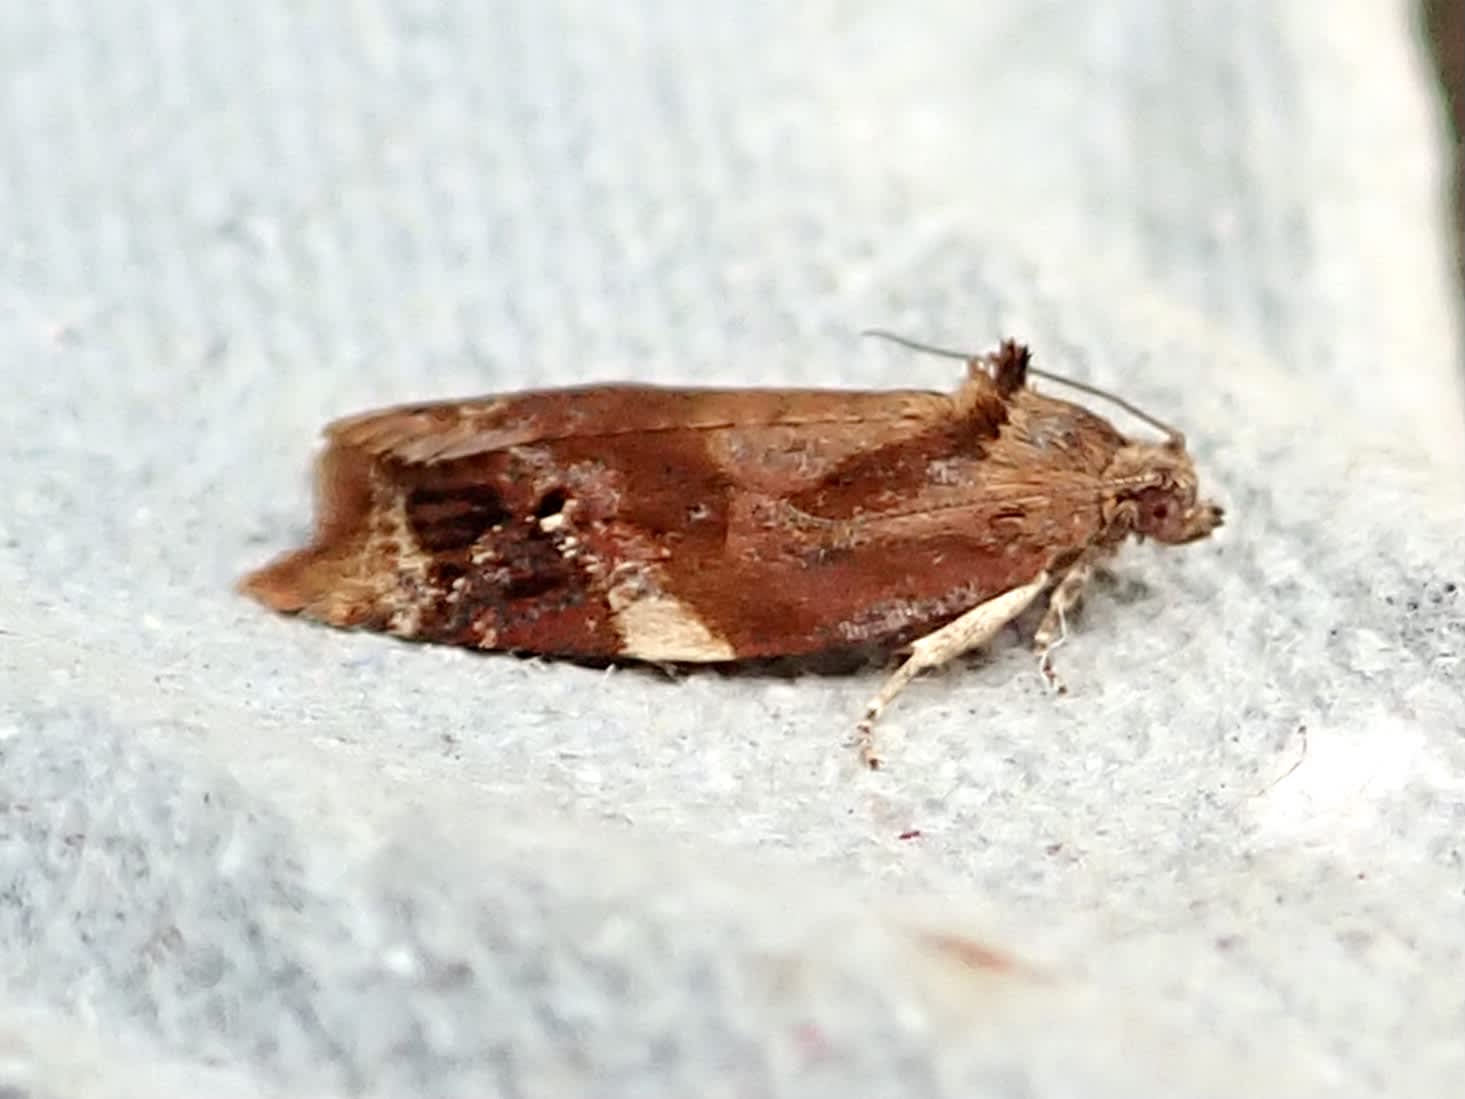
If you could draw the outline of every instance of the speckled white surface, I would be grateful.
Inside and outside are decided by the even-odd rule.
[[[660,1095],[1166,1096],[1440,1094],[1465,1072],[1465,878],[1458,839],[1465,814],[1465,463],[1460,336],[1441,225],[1440,126],[1403,3],[1304,4],[1171,2],[937,4],[918,19],[895,2],[677,6],[585,3],[87,4],[0,5],[0,359],[12,396],[0,410],[0,1094],[9,1096]],[[885,773],[861,774],[847,745],[850,719],[882,673],[806,678],[606,672],[400,644],[274,618],[232,594],[233,579],[304,534],[314,434],[329,417],[403,399],[602,378],[949,387],[954,365],[857,340],[873,324],[969,346],[1021,335],[1049,367],[1108,384],[1181,424],[1229,519],[1220,539],[1176,552],[1137,546],[1096,591],[1060,656],[1069,695],[1048,696],[1017,639],[911,689],[888,715]],[[994,970],[972,943],[1012,961]]]

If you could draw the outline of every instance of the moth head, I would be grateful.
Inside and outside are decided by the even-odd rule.
[[[1106,518],[1114,531],[1121,536],[1130,533],[1168,544],[1183,544],[1207,537],[1223,523],[1223,509],[1215,503],[1199,498],[1197,479],[1193,463],[1181,439],[1175,438],[1159,444],[1131,443],[1117,453],[1105,475],[1113,493],[1105,508]]]

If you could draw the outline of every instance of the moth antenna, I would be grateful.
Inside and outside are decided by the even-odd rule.
[[[965,362],[969,362],[982,357],[970,353],[926,343],[883,329],[866,329],[859,334],[863,337],[871,337],[885,340],[914,351]]]
[[[1183,449],[1186,441],[1182,432],[1111,391],[1029,365],[1026,370],[1028,374],[1061,384],[1111,403],[1143,422],[1166,434],[1169,445]],[[982,361],[984,356],[918,341],[890,331],[881,329],[866,329],[861,332],[862,336],[886,340],[914,351],[965,362]]]

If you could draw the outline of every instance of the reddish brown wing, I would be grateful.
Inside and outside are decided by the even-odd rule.
[[[926,391],[846,391],[822,389],[741,389],[677,388],[640,385],[598,385],[490,396],[473,400],[402,406],[346,418],[329,425],[325,433],[332,443],[411,465],[450,461],[517,446],[550,443],[569,438],[600,439],[757,426],[780,426],[793,429],[925,422],[943,415],[951,404],[947,395]]]
[[[1051,564],[1056,547],[1082,543],[1098,525],[1097,507],[1074,510],[1076,479],[1093,478],[1056,448],[1033,448],[1029,423],[1047,408],[1084,412],[1024,391],[1008,402],[980,375],[953,396],[918,391],[688,390],[619,386],[527,393],[467,402],[393,409],[332,424],[320,474],[320,516],[314,544],[245,579],[245,589],[271,605],[343,625],[363,625],[421,639],[556,654],[698,661],[803,653],[865,641],[903,639],[1032,577]]]

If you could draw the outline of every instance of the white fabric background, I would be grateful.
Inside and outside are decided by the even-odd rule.
[[[1459,320],[1444,247],[1440,115],[1404,2],[894,3],[412,2],[60,3],[0,5],[0,464],[0,1089],[5,1096],[566,1095],[1167,1096],[1441,1094],[1465,1072],[1465,885],[1460,836],[1465,816],[1465,456]],[[886,772],[861,774],[847,745],[849,722],[882,673],[791,679],[592,671],[340,634],[267,615],[231,592],[235,576],[300,539],[309,524],[308,462],[325,419],[394,401],[592,379],[951,386],[955,366],[857,340],[870,324],[971,347],[1022,336],[1048,367],[1109,385],[1182,425],[1229,522],[1217,540],[1178,551],[1136,546],[1096,591],[1060,657],[1069,695],[1047,696],[1018,637],[911,689],[888,715]],[[1000,973],[933,946],[921,928],[963,936],[1022,961]]]

